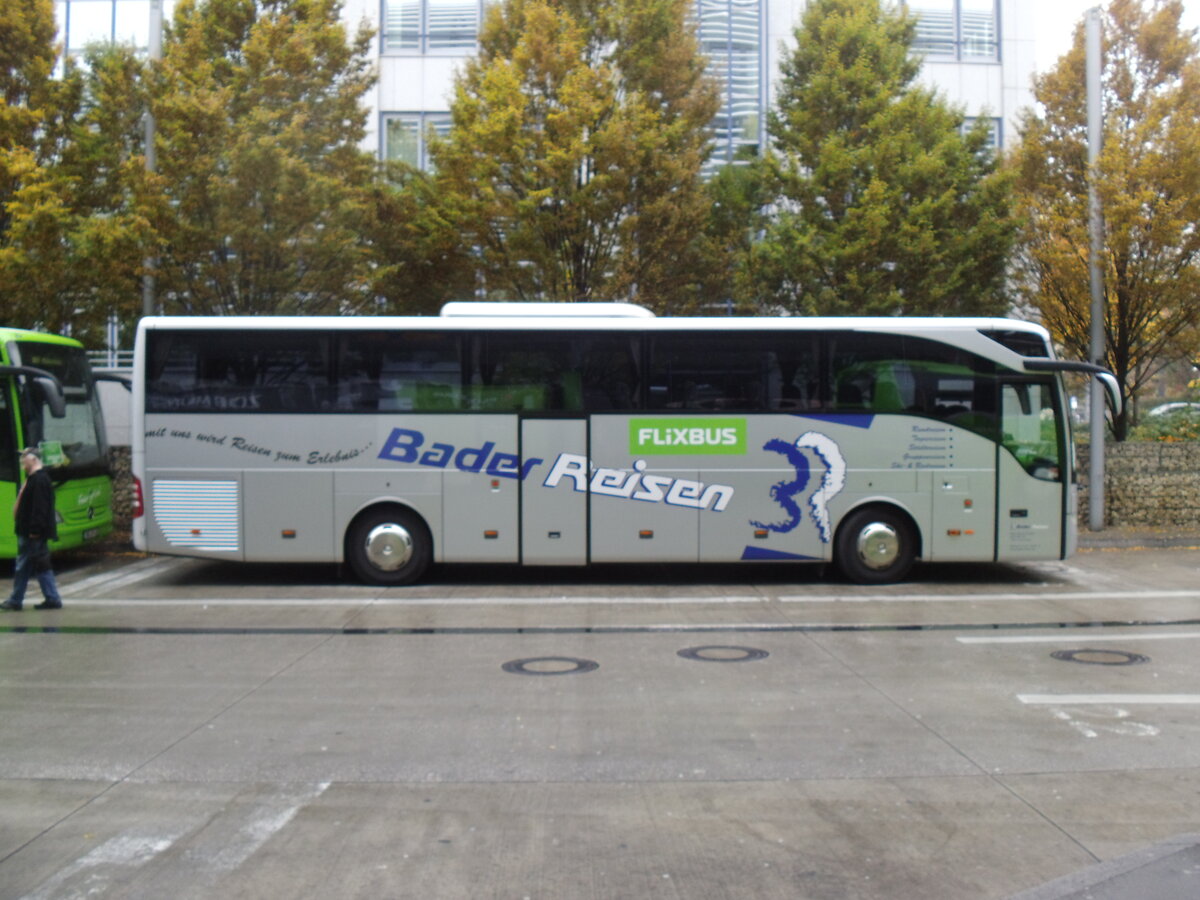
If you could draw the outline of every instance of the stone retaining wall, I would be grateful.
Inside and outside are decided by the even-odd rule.
[[[117,531],[128,531],[131,522],[132,502],[131,448],[127,446],[110,446],[109,457],[113,475],[113,503],[114,526]]]
[[[1107,526],[1182,528],[1200,527],[1200,441],[1180,442],[1128,442],[1105,445],[1105,501]],[[1077,446],[1079,484],[1080,488],[1079,520],[1082,527],[1088,524],[1090,446]]]
[[[1106,446],[1106,525],[1118,526],[1181,527],[1200,527],[1200,442],[1126,442]],[[119,530],[127,530],[130,522],[132,496],[129,447],[112,447],[111,458],[115,478],[113,499],[115,524]],[[1080,524],[1086,527],[1088,520],[1088,480],[1090,453],[1088,445],[1080,445],[1077,449],[1080,490]]]

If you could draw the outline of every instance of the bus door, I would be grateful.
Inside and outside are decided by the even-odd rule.
[[[587,524],[589,468],[588,457],[588,422],[581,418],[526,418],[521,421],[521,443],[522,471],[530,473],[521,482],[521,560],[525,565],[582,565],[587,563]]]
[[[1052,380],[1002,379],[1000,390],[1001,438],[997,451],[997,559],[1058,559],[1063,553],[1063,524],[1069,475],[1062,415],[1057,403],[1057,393]]]

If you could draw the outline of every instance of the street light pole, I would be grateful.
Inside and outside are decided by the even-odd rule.
[[[151,71],[156,62],[160,60],[162,55],[163,0],[150,0],[148,54]],[[144,260],[142,316],[152,316],[155,312],[155,271],[157,259],[151,256]],[[145,166],[148,173],[154,173],[157,169],[155,139],[156,127],[153,113],[148,101],[144,119]]]
[[[1105,340],[1102,273],[1103,233],[1102,213],[1097,183],[1099,160],[1103,138],[1102,119],[1101,48],[1101,9],[1095,6],[1086,12],[1086,66],[1088,129],[1089,268],[1091,300],[1090,356],[1093,363],[1103,365],[1105,361]],[[1091,382],[1089,527],[1093,531],[1102,531],[1105,524],[1105,403],[1100,379],[1093,378]]]

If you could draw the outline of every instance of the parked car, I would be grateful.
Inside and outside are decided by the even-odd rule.
[[[1174,415],[1184,413],[1190,415],[1200,415],[1200,402],[1189,402],[1181,401],[1162,404],[1151,409],[1147,412],[1147,416],[1161,416]]]

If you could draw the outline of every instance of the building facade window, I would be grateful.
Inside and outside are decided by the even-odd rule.
[[[762,51],[763,29],[761,0],[698,0],[698,33],[701,50],[708,59],[708,71],[720,85],[722,105],[713,123],[714,150],[707,165],[708,173],[723,165],[757,154],[761,140],[762,110]]]
[[[1001,118],[982,118],[982,121],[988,125],[989,139],[988,145],[991,150],[999,152],[1003,146],[1003,123]],[[962,128],[964,134],[972,129],[981,118],[965,118]]]
[[[382,48],[385,53],[426,53],[460,55],[474,52],[483,8],[482,0],[383,0]]]
[[[428,139],[430,130],[443,138],[449,133],[451,125],[451,113],[412,112],[408,113],[387,113],[383,114],[382,141],[382,155],[385,160],[404,162],[414,167],[427,171],[432,169],[432,162],[428,153]]]
[[[913,49],[931,58],[940,58],[961,61],[977,61],[994,62],[999,60],[999,21],[997,0],[909,0],[908,10],[917,17],[917,34]]]
[[[149,46],[150,0],[56,0],[55,7],[58,35],[67,55],[78,58],[82,56],[88,46],[103,43],[124,44],[144,52]],[[174,7],[173,0],[164,3],[164,21],[169,21]]]

